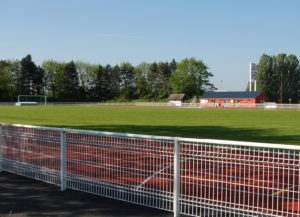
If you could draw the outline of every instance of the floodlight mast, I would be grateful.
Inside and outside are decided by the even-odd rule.
[[[249,79],[250,83],[249,81],[249,90],[251,93],[252,89],[252,64],[250,61],[250,66]]]
[[[282,71],[281,73],[281,74],[280,84],[281,82],[280,86],[281,90],[280,97],[280,101],[282,105],[283,92],[282,81]]]
[[[252,81],[254,81],[254,90],[255,92],[257,88],[256,87],[257,85],[256,84],[257,68],[256,64],[251,62],[250,63],[250,69],[249,82],[250,80],[249,85],[249,90],[251,93],[252,89]]]

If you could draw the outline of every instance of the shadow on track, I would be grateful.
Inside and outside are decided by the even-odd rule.
[[[53,126],[48,124],[48,127],[56,127],[78,129],[90,130],[103,131],[113,132],[142,134],[151,135],[155,135],[191,138],[216,139],[227,140],[242,141],[259,142],[268,143],[287,144],[300,145],[300,134],[290,135],[283,135],[277,134],[277,129],[267,128],[269,129],[247,128],[238,128],[219,126],[162,126],[134,125],[102,125],[91,125],[71,126],[57,125]]]
[[[2,172],[0,175],[0,216],[21,217],[34,217],[47,216],[52,217],[56,216],[69,217],[69,216],[92,217],[96,216],[101,217],[170,217],[174,215],[172,213],[146,207],[136,205],[116,200],[106,198],[78,191],[68,190],[61,192],[60,187],[20,176],[6,172]]]

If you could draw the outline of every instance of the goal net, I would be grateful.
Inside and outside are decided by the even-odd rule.
[[[46,105],[47,103],[47,99],[45,95],[18,95],[18,100],[16,104],[17,106],[26,105]]]

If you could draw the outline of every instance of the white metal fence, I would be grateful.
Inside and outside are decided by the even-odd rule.
[[[126,103],[99,103],[98,106],[135,106],[156,107],[173,107],[194,108],[243,108],[247,108],[268,109],[295,109],[299,110],[300,108],[300,104],[279,104],[273,103],[271,107],[269,103],[239,103],[235,104],[231,103],[225,104],[224,102],[221,106],[217,103],[181,103],[177,104],[165,102],[166,103],[158,102],[130,102]]]
[[[73,189],[174,212],[175,217],[184,214],[194,216],[300,216],[300,159],[299,146],[256,143],[213,140],[193,139],[101,132],[19,125],[1,123],[0,128],[0,169],[61,186],[62,191],[68,188]]]
[[[246,108],[269,109],[293,109],[300,110],[300,104],[280,104],[272,103],[272,106],[270,106],[270,103],[262,103],[257,104],[253,103],[240,103],[234,104],[232,103],[228,104],[224,104],[224,102],[221,106],[217,103],[181,103],[177,104],[165,102],[135,102],[113,103],[109,103],[87,102],[47,102],[47,106],[69,106],[74,105],[74,106],[78,105],[83,106],[97,106],[101,107],[106,106],[126,106],[149,107],[171,107],[194,108]],[[0,102],[0,106],[8,106],[15,105],[15,103],[9,102]]]

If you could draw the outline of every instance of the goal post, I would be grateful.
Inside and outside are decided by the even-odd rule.
[[[18,95],[18,99],[16,104],[17,106],[26,105],[45,105],[46,107],[47,103],[47,99],[46,95]]]

